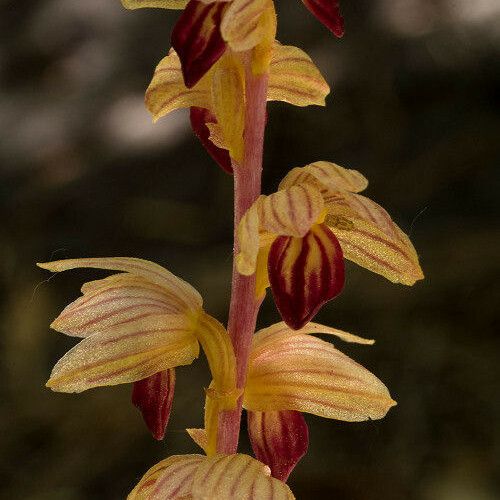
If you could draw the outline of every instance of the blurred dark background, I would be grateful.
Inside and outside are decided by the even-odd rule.
[[[289,483],[299,499],[328,498],[343,500],[492,500],[500,498],[500,427],[498,307],[499,301],[498,169],[500,161],[500,3],[496,0],[382,0],[341,2],[347,29],[343,40],[334,39],[298,2],[278,2],[280,41],[305,48],[333,86],[326,108],[294,108],[281,103],[270,103],[266,141],[264,191],[270,193],[289,169],[321,158],[360,170],[371,180],[367,194],[382,204],[412,237],[427,277],[412,288],[397,286],[354,266],[349,266],[346,291],[319,314],[317,320],[377,340],[375,347],[336,345],[377,374],[389,387],[398,404],[382,421],[350,424],[308,416],[311,434],[310,452],[293,474]],[[130,386],[98,389],[79,395],[54,394],[43,387],[53,364],[76,341],[50,331],[48,325],[66,303],[78,296],[81,283],[105,274],[80,270],[52,278],[34,266],[36,261],[79,256],[136,256],[157,261],[201,290],[208,311],[225,322],[228,308],[232,236],[232,181],[209,158],[190,132],[186,112],[174,113],[153,126],[143,104],[143,94],[155,66],[169,48],[169,32],[179,13],[159,10],[125,11],[117,0],[0,1],[0,58],[1,278],[0,497],[8,499],[53,500],[122,499],[148,467],[168,455],[196,451],[183,429],[202,425],[203,386],[209,382],[204,360],[179,371],[173,414],[165,442],[154,442],[130,402]],[[266,300],[259,324],[266,325],[278,320],[272,301]]]

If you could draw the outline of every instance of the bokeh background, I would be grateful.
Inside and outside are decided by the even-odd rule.
[[[498,307],[500,237],[498,223],[500,140],[500,3],[496,0],[362,0],[341,2],[347,29],[344,39],[336,41],[298,2],[278,1],[280,41],[306,48],[333,87],[327,107],[301,109],[272,102],[266,139],[264,191],[273,192],[280,178],[292,167],[323,158],[363,172],[370,180],[368,195],[381,203],[414,239],[427,279],[410,288],[397,285],[350,265],[345,292],[318,315],[318,320],[378,340],[374,347],[338,345],[384,380],[399,404],[381,421],[352,424],[309,417],[311,449],[289,480],[299,499],[330,498],[340,500],[492,500],[500,498],[500,427]],[[79,291],[81,283],[105,274],[81,270],[54,277],[34,267],[34,262],[66,257],[127,255],[155,260],[192,283],[204,294],[207,310],[225,322],[228,308],[232,236],[232,180],[212,162],[190,132],[186,112],[177,112],[153,125],[143,106],[143,94],[155,66],[169,48],[169,34],[178,13],[159,10],[125,11],[117,0],[0,1],[0,130],[1,276],[0,497],[7,499],[54,500],[122,499],[148,467],[170,454],[196,451],[183,429],[200,426],[207,369],[203,360],[179,371],[174,409],[165,442],[152,441],[130,399],[130,387],[101,388],[79,395],[57,395],[43,388],[52,365],[75,341],[49,330],[48,324]],[[278,320],[273,304],[267,299],[259,322],[262,326]]]

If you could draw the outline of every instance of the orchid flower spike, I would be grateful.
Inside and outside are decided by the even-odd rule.
[[[85,283],[82,288],[82,296],[67,306],[51,324],[52,328],[67,335],[84,339],[62,357],[54,367],[46,386],[57,392],[80,392],[94,387],[133,383],[133,402],[142,412],[147,425],[157,439],[163,438],[170,411],[174,388],[175,367],[189,364],[198,357],[200,343],[205,353],[213,376],[213,393],[223,400],[225,407],[232,408],[237,401],[235,359],[230,339],[224,327],[202,309],[202,297],[194,288],[162,267],[146,260],[119,257],[114,258],[74,259],[38,264],[42,268],[55,272],[78,268],[95,268],[122,272],[102,279]]]
[[[368,182],[364,176],[355,170],[349,170],[332,163],[321,161],[299,168],[293,168],[280,184],[278,192],[267,196],[260,196],[245,214],[240,223],[238,233],[240,251],[236,261],[239,272],[244,275],[256,274],[257,296],[261,298],[269,284],[278,309],[284,321],[293,328],[299,329],[312,319],[322,305],[340,293],[344,284],[344,257],[396,283],[412,285],[423,276],[416,252],[408,237],[392,220],[387,212],[376,203],[358,193],[367,187]]]

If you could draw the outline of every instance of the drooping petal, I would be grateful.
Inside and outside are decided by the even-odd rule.
[[[224,53],[226,45],[220,33],[220,25],[223,12],[226,6],[226,2],[215,2],[208,4],[195,0],[190,0],[173,29],[171,39],[172,45],[180,57],[184,79],[186,87],[191,88],[195,85]]]
[[[164,57],[156,67],[152,80],[146,91],[145,98],[146,107],[152,115],[154,121],[177,109],[196,106],[197,107],[206,108],[211,106],[211,100],[209,84],[206,78],[200,82],[194,88],[187,88],[184,83],[179,57],[175,51],[171,50],[168,56]]]
[[[152,500],[156,498],[164,500],[177,499],[183,497],[188,498],[191,491],[193,475],[195,471],[205,458],[203,455],[194,455],[174,455],[160,462],[148,470],[140,481],[128,496],[126,500]],[[156,488],[160,479],[162,480],[161,487],[161,492],[158,493]]]
[[[172,368],[155,374],[145,379],[137,381],[133,384],[132,399],[132,403],[141,411],[144,421],[155,439],[160,440],[164,438],[171,411],[175,389],[175,369]]]
[[[414,247],[408,237],[394,222],[386,210],[376,203],[362,195],[347,193],[341,193],[332,198],[328,204],[328,214],[325,221],[331,228],[337,236],[344,251],[345,257],[368,269],[381,275],[393,282],[412,285],[418,280],[423,279],[423,273]],[[350,224],[346,226],[337,222],[339,217],[348,219]]]
[[[191,107],[190,112],[190,118],[192,129],[202,144],[210,155],[225,172],[232,174],[233,170],[229,153],[227,149],[223,149],[217,146],[210,138],[210,130],[206,124],[218,122],[215,116],[212,112],[205,108],[197,107]]]
[[[313,15],[323,24],[337,37],[342,37],[344,33],[344,20],[340,13],[339,2],[338,0],[302,0],[304,4]]]
[[[190,285],[161,266],[152,262],[136,258],[120,257],[108,258],[70,259],[36,264],[42,268],[54,272],[58,272],[78,268],[90,268],[120,271],[141,277],[150,282],[164,288],[168,294],[175,296],[185,304],[187,309],[196,311],[202,308],[202,299],[198,292]]]
[[[190,364],[199,354],[199,346],[196,338],[192,333],[192,320],[180,315],[160,315],[141,319],[125,324],[112,327],[87,337],[65,354],[53,368],[47,387],[59,392],[80,392],[94,387],[133,382],[144,379],[156,373],[178,366]]]
[[[270,467],[272,476],[282,481],[286,482],[290,474],[299,461],[307,452],[309,441],[308,427],[303,416],[300,412],[283,410],[285,411],[247,412],[248,432],[253,451],[257,459]]]
[[[311,413],[323,417],[348,421],[359,421],[382,418],[395,403],[391,398],[385,385],[376,377],[367,370],[336,349],[329,343],[311,336],[294,333],[287,336],[280,336],[265,352],[259,351],[258,355],[252,351],[249,364],[248,379],[244,395],[244,406],[247,410],[260,411],[294,410]]]
[[[151,8],[179,9],[183,9],[187,4],[187,0],[121,0],[124,7],[128,9]]]
[[[344,257],[369,270],[383,276],[392,282],[411,285],[424,277],[416,252],[410,240],[402,231],[398,230],[398,236],[394,238],[390,237],[376,226],[363,220],[359,219],[353,221],[353,225],[348,230],[337,227],[333,229],[341,245]]]
[[[241,454],[234,455],[216,455],[205,459],[197,469],[193,479],[191,494],[193,498],[227,499],[228,500],[233,498],[255,500],[261,499],[272,500],[289,500],[295,498],[286,484],[274,478],[270,477],[269,468],[257,460],[249,456]]]
[[[184,498],[201,499],[214,499],[227,500],[231,499],[252,500],[264,499],[269,500],[290,500],[295,498],[286,484],[270,476],[268,467],[248,455],[236,454],[234,455],[217,455],[210,457],[199,455],[179,455],[170,457],[150,469],[130,494],[127,500],[171,500]]]
[[[347,169],[333,163],[325,161],[318,161],[302,167],[293,168],[280,183],[279,189],[285,189],[295,185],[308,184],[318,185],[327,200],[330,193],[335,193],[339,191],[347,191],[355,193],[362,191],[368,186],[368,181],[358,170]]]
[[[270,70],[268,93],[268,101],[284,101],[296,106],[325,105],[325,97],[329,94],[330,89],[320,72],[307,54],[297,47],[281,45],[277,41],[273,46]]]
[[[223,39],[228,43],[232,50],[239,52],[249,50],[256,46],[262,39],[265,34],[265,27],[264,23],[259,22],[262,15],[269,4],[269,0],[232,0],[224,13],[220,28]]]
[[[243,136],[245,117],[245,85],[244,70],[240,62],[237,58],[228,55],[224,57],[214,69],[212,75],[212,96],[213,110],[218,124],[221,130],[225,146],[229,151],[230,156],[239,163],[243,160],[244,143]]]
[[[180,314],[186,310],[185,302],[172,294],[165,288],[137,276],[127,273],[117,274],[102,280],[92,282],[92,288],[84,287],[84,295],[68,305],[54,321],[51,325],[54,330],[73,336],[84,337],[112,326],[125,323],[137,319],[153,315],[164,314]]]
[[[280,236],[273,243],[269,254],[268,263],[269,280],[276,305],[284,321],[291,327],[295,329],[301,328],[312,319],[322,305],[339,294],[344,285],[344,262],[341,248],[335,236],[324,224],[315,224],[303,238]]]

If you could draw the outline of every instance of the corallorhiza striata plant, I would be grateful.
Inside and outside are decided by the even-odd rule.
[[[311,322],[320,307],[340,293],[344,284],[344,258],[398,283],[412,285],[423,277],[415,250],[408,238],[380,205],[360,194],[369,185],[363,174],[323,160],[289,171],[274,194],[261,195],[262,156],[267,101],[279,100],[298,106],[323,105],[330,88],[308,55],[297,47],[281,45],[276,39],[276,16],[273,0],[122,0],[127,9],[149,7],[184,9],[172,33],[170,51],[159,63],[146,93],[146,105],[155,121],[177,108],[190,108],[191,127],[213,159],[234,178],[234,257],[230,309],[227,329],[204,310],[201,296],[194,288],[159,265],[140,259],[126,257],[62,260],[38,265],[54,273],[75,268],[97,268],[119,272],[106,278],[83,284],[82,296],[67,306],[51,325],[57,331],[83,339],[56,363],[47,386],[59,392],[79,392],[98,386],[133,383],[132,398],[156,440],[164,437],[174,395],[175,367],[191,364],[203,348],[213,378],[206,392],[204,428],[186,430],[204,454],[174,455],[153,466],[130,493],[129,499],[213,498],[258,499],[294,498],[285,481],[308,447],[308,430],[302,412],[337,420],[356,421],[382,418],[395,403],[382,381],[316,334],[329,334],[347,342],[374,343],[343,331]],[[338,38],[343,35],[343,20],[336,0],[302,0],[306,7]],[[256,317],[268,286],[283,320],[255,333]],[[242,408],[246,409],[249,436],[256,458],[237,453]]]

